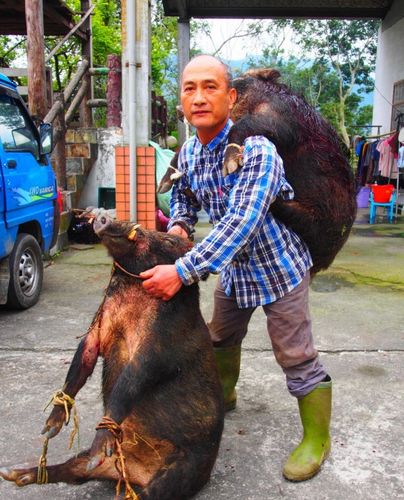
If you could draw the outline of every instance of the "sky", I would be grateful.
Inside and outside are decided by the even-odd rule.
[[[223,42],[228,39],[240,28],[247,27],[249,23],[255,21],[252,19],[245,20],[239,19],[211,19],[206,21],[210,23],[212,35],[211,38],[199,34],[195,41],[199,47],[208,53],[211,53],[218,49]],[[257,38],[249,37],[242,38],[234,38],[223,47],[219,54],[222,59],[229,60],[240,60],[250,56],[262,54],[262,45]],[[291,39],[293,37],[290,35],[283,45],[286,55],[293,53],[297,53],[298,49]]]
[[[216,51],[224,41],[228,39],[240,28],[247,27],[249,23],[254,21],[254,19],[249,19],[245,20],[239,19],[207,19],[211,27],[211,37],[206,36],[199,34],[195,40],[198,48],[207,53],[212,53]],[[262,41],[252,37],[244,37],[242,38],[234,38],[225,45],[218,55],[222,60],[229,61],[241,61],[245,60],[250,56],[259,56],[262,52]],[[292,31],[288,30],[286,39],[282,46],[284,50],[284,56],[287,57],[291,55],[298,57],[302,55],[301,50],[293,41]],[[362,94],[362,105],[373,104],[373,93]],[[306,61],[309,54],[304,54]],[[241,66],[239,69],[244,70]]]

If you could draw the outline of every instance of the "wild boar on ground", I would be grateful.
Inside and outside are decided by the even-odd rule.
[[[278,82],[281,73],[272,69],[259,69],[250,71],[231,82],[237,91],[238,97],[231,114],[234,125],[230,131],[228,145],[224,159],[223,172],[224,177],[242,167],[242,146],[245,139],[250,136],[263,135],[273,142],[283,160],[286,178],[293,188],[295,193],[294,200],[287,201],[278,196],[271,206],[272,213],[281,221],[301,236],[308,246],[313,260],[312,275],[330,265],[348,237],[356,215],[356,195],[353,173],[343,146],[335,130],[321,115],[300,96],[295,93],[286,85]],[[162,179],[159,186],[160,192],[167,191],[181,173],[178,168],[174,170],[175,165],[171,165]],[[191,193],[183,193],[190,197],[191,203],[196,203]]]
[[[98,356],[104,357],[102,384],[104,416],[97,430],[91,448],[64,463],[46,467],[47,482],[82,483],[91,479],[125,481],[127,498],[158,500],[177,500],[190,498],[208,481],[217,455],[223,428],[224,412],[223,397],[208,331],[199,308],[199,292],[197,284],[183,288],[169,302],[154,298],[144,291],[139,273],[158,264],[172,263],[190,248],[191,243],[183,238],[154,231],[147,231],[131,223],[116,222],[102,215],[94,223],[94,229],[114,260],[113,272],[102,303],[89,330],[79,345],[68,372],[63,389],[69,409],[74,398],[94,369]],[[21,486],[37,483],[38,467],[22,469],[0,469],[0,476]],[[43,431],[47,439],[57,435],[66,421],[66,405],[62,402],[55,404]]]

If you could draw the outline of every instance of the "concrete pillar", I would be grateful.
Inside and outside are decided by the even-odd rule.
[[[80,106],[80,120],[81,126],[87,128],[92,127],[93,123],[92,118],[92,109],[87,105],[87,101],[93,99],[92,77],[90,75],[88,71],[83,78],[83,82],[87,80],[87,92]],[[87,39],[82,41],[82,57],[88,60],[90,69],[92,66],[92,46],[91,23],[91,14],[85,22],[82,29],[86,32]],[[81,9],[84,14],[91,6],[91,0],[81,0]]]
[[[178,72],[179,76],[178,89],[178,103],[180,103],[180,81],[183,69],[189,61],[190,57],[190,24],[189,19],[180,18],[178,24]],[[180,147],[185,142],[186,136],[185,126],[183,122],[178,121],[178,141]]]
[[[151,136],[151,90],[150,75],[151,71],[150,64],[150,8],[148,0],[136,0],[136,104],[136,118],[137,122],[136,135],[136,140],[137,146],[148,146],[148,142]]]

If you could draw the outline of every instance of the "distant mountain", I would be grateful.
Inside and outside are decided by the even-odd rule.
[[[229,60],[223,59],[223,62],[229,66],[232,72],[237,73],[246,71],[248,68],[248,58],[245,58],[237,60]],[[367,93],[364,92],[359,94],[362,98],[361,106],[373,105],[373,98],[374,94],[373,92]],[[354,87],[354,91],[356,94],[360,90],[360,86],[356,85]],[[309,66],[311,65],[310,61],[306,61],[308,62],[302,66]]]

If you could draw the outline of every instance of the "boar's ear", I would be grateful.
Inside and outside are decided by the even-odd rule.
[[[134,224],[131,229],[127,236],[127,239],[133,241],[136,239],[137,234],[137,230],[140,226],[140,224]]]
[[[276,83],[277,79],[281,76],[280,72],[275,69],[269,68],[262,68],[258,69],[252,69],[247,71],[246,74],[247,75],[266,81],[270,81],[274,83]]]

